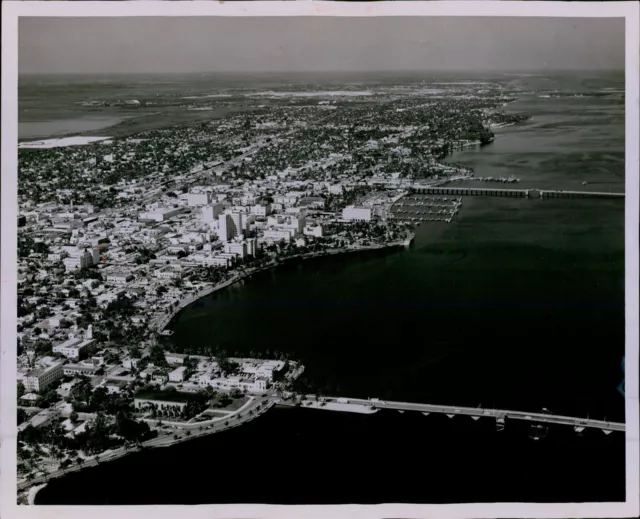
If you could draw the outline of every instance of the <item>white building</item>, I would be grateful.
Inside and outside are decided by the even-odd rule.
[[[231,259],[227,256],[216,255],[214,256],[210,256],[204,257],[201,261],[202,266],[218,266],[228,268],[231,264]]]
[[[183,364],[185,358],[189,355],[181,354],[177,353],[165,352],[165,358],[168,364],[172,365]]]
[[[256,257],[258,252],[258,249],[257,238],[250,238],[246,240],[247,248],[247,255],[254,257]]]
[[[234,211],[235,212],[220,214],[219,219],[218,228],[220,241],[227,242],[235,238],[240,238],[244,237],[244,232],[246,229],[248,222],[246,215],[240,212]]]
[[[247,246],[246,242],[230,242],[225,244],[225,253],[234,254],[238,256],[243,259],[247,256]]]
[[[90,346],[94,342],[93,339],[72,338],[57,345],[53,346],[52,351],[55,353],[59,353],[68,358],[75,359],[80,359],[85,353],[86,348]]]
[[[306,217],[303,215],[295,217],[291,217],[291,218],[286,227],[292,229],[297,233],[302,233],[306,222]]]
[[[77,249],[70,248],[66,251],[68,256],[62,260],[66,270],[70,270],[88,267],[99,262],[100,255],[99,250],[96,246],[95,248]]]
[[[271,205],[267,204],[268,205],[255,205],[251,207],[251,214],[256,216],[257,217],[265,217],[271,214]]]
[[[269,381],[264,377],[246,377],[244,378],[236,376],[223,378],[219,377],[214,377],[210,375],[201,377],[200,382],[200,386],[207,386],[208,385],[216,389],[225,390],[239,389],[255,393],[263,393],[269,388]]]
[[[63,369],[63,364],[61,363],[55,363],[45,368],[41,368],[35,369],[27,373],[24,379],[24,385],[27,391],[31,391],[40,392],[57,380],[63,377],[64,374]]]
[[[160,279],[175,279],[182,278],[183,274],[183,270],[179,267],[175,267],[171,265],[167,265],[159,269],[155,270],[155,276]]]
[[[293,235],[294,235],[294,231],[291,229],[272,229],[268,230],[265,230],[263,234],[264,239],[267,240],[278,241],[283,240],[289,242]]]
[[[130,272],[122,270],[108,270],[106,274],[106,281],[110,283],[121,284],[126,284],[135,278]]]
[[[210,203],[211,199],[211,194],[206,192],[204,193],[189,193],[184,195],[184,199],[187,201],[187,205],[191,207],[200,206],[205,206]]]
[[[308,236],[321,237],[323,236],[323,226],[321,225],[306,225],[303,231],[303,234]]]
[[[202,209],[202,219],[207,222],[212,222],[218,219],[218,218],[223,211],[223,205],[220,203],[213,203],[215,204],[205,205]]]
[[[342,214],[343,219],[349,221],[372,221],[372,212],[371,208],[365,207],[347,206],[349,207],[344,208]]]
[[[234,223],[232,219],[230,214],[227,213],[219,215],[218,232],[218,236],[221,241],[225,243],[232,239],[235,233],[234,230]]]
[[[152,220],[160,222],[165,221],[182,212],[182,208],[157,207],[158,208],[143,212],[139,214],[139,219],[144,220]]]
[[[262,377],[270,381],[276,380],[284,370],[285,362],[275,360],[256,363],[247,362],[243,363],[242,370],[243,373],[257,378]]]
[[[234,237],[243,237],[246,226],[246,217],[243,213],[237,212],[232,212],[231,217],[233,221],[234,227]]]
[[[170,382],[177,382],[175,383],[183,382],[186,369],[186,367],[185,366],[181,366],[177,368],[168,373],[168,378]]]
[[[77,364],[67,364],[63,366],[64,375],[72,376],[81,375],[90,376],[94,376],[99,370],[100,372],[101,367],[88,364],[79,363]]]

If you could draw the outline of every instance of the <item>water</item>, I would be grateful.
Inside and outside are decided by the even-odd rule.
[[[36,495],[36,504],[106,504],[110,505],[233,503],[286,504],[372,504],[388,502],[436,503],[459,502],[514,502],[612,501],[624,499],[624,443],[623,435],[603,437],[601,433],[579,437],[569,429],[554,430],[547,439],[536,442],[528,438],[523,425],[509,423],[503,432],[497,433],[493,422],[468,418],[382,411],[374,415],[358,415],[322,411],[275,408],[257,419],[236,429],[164,449],[136,454],[54,480]]]
[[[232,352],[268,351],[290,352],[305,363],[307,382],[328,394],[538,411],[544,406],[556,413],[624,421],[624,400],[617,388],[623,376],[620,364],[624,351],[624,201],[614,200],[535,200],[467,197],[453,224],[422,224],[412,248],[294,263],[258,275],[189,307],[177,317],[171,341],[177,346],[219,344]],[[388,413],[360,416],[305,410],[274,410],[250,424],[223,434],[158,451],[133,456],[54,482],[38,495],[38,503],[146,503],[289,502],[293,495],[298,503],[369,502],[372,495],[381,502],[566,501],[610,501],[624,498],[624,436],[592,434],[579,437],[569,428],[552,429],[548,438],[539,442],[528,439],[526,426],[510,423],[498,434],[492,421]],[[518,188],[624,190],[624,105],[622,97],[541,98],[538,88],[599,91],[619,86],[619,78],[520,78],[513,80],[528,92],[506,109],[533,115],[533,119],[519,126],[497,130],[496,142],[484,148],[457,153],[448,160],[472,166],[478,176],[516,176],[523,179]],[[200,482],[193,471],[206,458],[226,476]],[[273,457],[262,484],[244,483],[267,454]],[[303,470],[305,478],[291,476]]]

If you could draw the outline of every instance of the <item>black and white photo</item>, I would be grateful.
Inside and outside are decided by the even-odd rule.
[[[423,517],[440,510],[455,517],[627,517],[638,512],[637,442],[638,6],[631,4],[488,3],[485,11],[458,3],[182,3],[180,12],[166,2],[74,2],[35,9],[34,1],[3,6],[3,29],[2,304],[2,503],[18,514],[38,514],[52,507],[95,516],[115,505],[180,506],[211,506],[215,517],[308,517],[336,512],[354,517]]]

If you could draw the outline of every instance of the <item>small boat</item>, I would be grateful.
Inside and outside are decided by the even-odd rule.
[[[546,438],[546,437],[548,433],[548,428],[542,425],[532,425],[530,435],[529,433],[529,438],[530,438],[536,441]]]

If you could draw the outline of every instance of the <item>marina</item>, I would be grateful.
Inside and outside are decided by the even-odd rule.
[[[463,203],[462,197],[455,198],[412,195],[403,198],[391,207],[390,218],[396,220],[404,222],[413,223],[418,225],[423,222],[441,222],[450,223],[453,217],[457,215]]]

